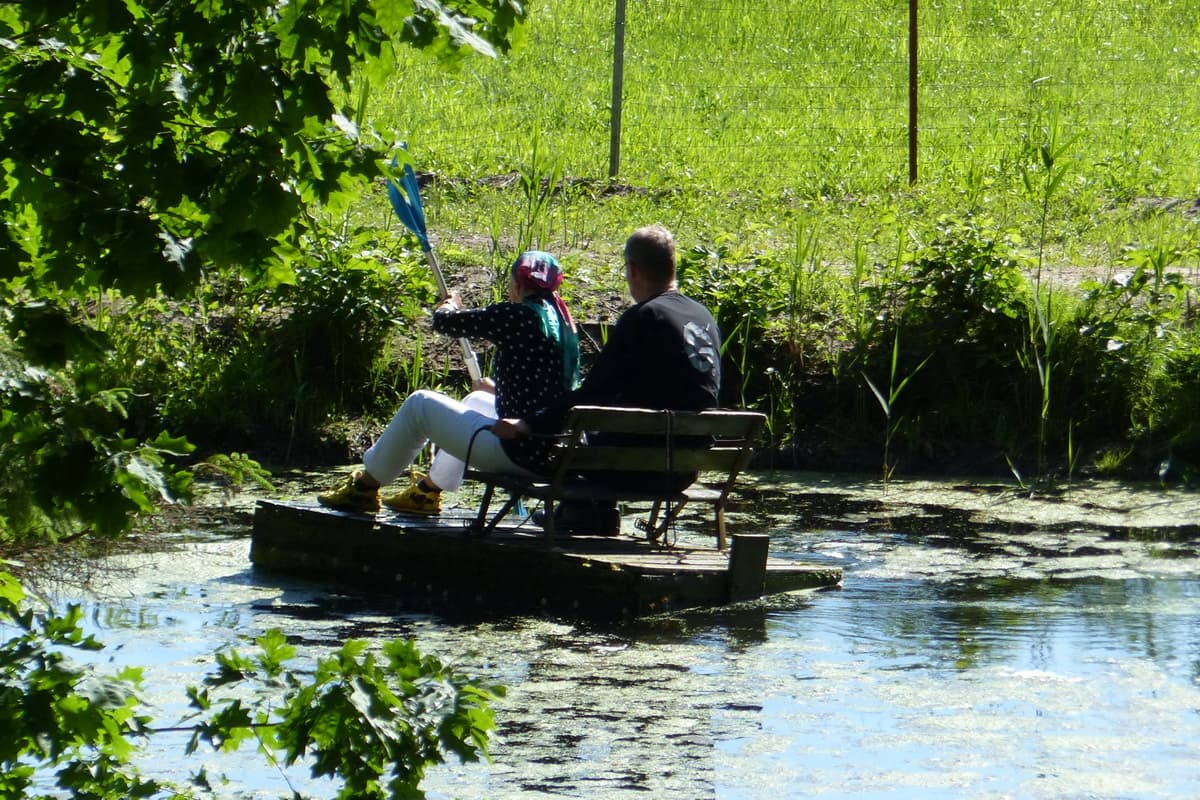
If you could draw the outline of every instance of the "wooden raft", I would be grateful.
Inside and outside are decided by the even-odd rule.
[[[332,579],[359,589],[388,592],[424,610],[475,613],[481,612],[528,613],[595,619],[626,619],[696,607],[717,605],[778,593],[835,586],[843,580],[840,568],[811,566],[767,557],[767,536],[734,536],[729,552],[703,547],[664,548],[639,538],[589,536],[559,537],[548,547],[541,530],[531,524],[497,523],[486,538],[471,534],[475,514],[466,510],[429,519],[383,511],[373,517],[329,510],[308,501],[259,501],[255,510],[250,557],[256,568],[296,575]]]

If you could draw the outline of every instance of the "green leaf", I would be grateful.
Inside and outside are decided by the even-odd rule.
[[[271,628],[255,640],[262,651],[258,661],[266,675],[273,677],[282,673],[284,664],[296,656],[296,648],[288,643],[286,636],[280,629]]]
[[[156,505],[144,491],[148,488],[157,495],[157,499],[173,502],[174,500],[168,489],[161,464],[145,457],[133,456],[132,457],[120,458],[116,476],[117,481],[125,490],[125,494],[136,503],[139,509],[146,512],[152,511]]]
[[[105,679],[95,675],[86,675],[76,686],[76,692],[92,706],[99,709],[124,709],[134,697],[133,686],[121,680]]]
[[[160,452],[177,456],[185,456],[194,452],[195,446],[185,437],[174,437],[165,432],[161,432],[153,439],[145,443],[150,447]]]
[[[15,618],[25,597],[23,588],[19,581],[8,572],[0,571],[0,615],[10,618]]]
[[[10,327],[16,342],[26,357],[36,364],[51,367],[61,367],[71,360],[81,359],[92,360],[98,358],[104,349],[102,335],[73,319],[64,308],[49,301],[31,301],[12,307]]]
[[[891,413],[891,405],[881,392],[870,379],[865,372],[861,372],[862,376],[869,388],[876,397],[879,404],[885,415],[890,417]]]

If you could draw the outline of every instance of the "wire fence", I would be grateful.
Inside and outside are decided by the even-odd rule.
[[[952,180],[966,187],[1016,174],[1020,165],[1037,161],[1041,145],[1051,133],[1069,143],[1081,174],[1128,194],[1195,198],[1200,194],[1200,1],[1036,0],[1015,5],[995,0],[816,0],[691,0],[574,0],[535,8],[526,45],[511,59],[473,61],[462,73],[428,75],[425,113],[402,114],[443,163],[519,169],[535,141],[554,152],[570,175],[658,185],[694,181],[717,185],[827,195],[867,192],[907,185],[914,169],[920,182]],[[624,35],[620,64],[614,65],[615,44]]]

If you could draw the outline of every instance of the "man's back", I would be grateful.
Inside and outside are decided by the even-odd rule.
[[[720,334],[711,313],[701,304],[675,291],[668,291],[630,308],[618,319],[600,356],[585,380],[575,404],[582,403],[679,410],[699,410],[717,406],[720,386]]]

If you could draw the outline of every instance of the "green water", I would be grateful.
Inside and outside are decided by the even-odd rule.
[[[894,530],[869,519],[858,529],[824,526],[808,504],[789,506],[786,484],[731,515],[731,527],[771,530],[773,554],[843,567],[844,587],[606,630],[535,618],[453,623],[349,590],[257,573],[248,565],[248,531],[238,528],[189,536],[171,553],[124,556],[109,564],[123,568],[87,606],[91,625],[110,646],[98,658],[113,664],[145,664],[154,713],[164,723],[183,708],[182,686],[199,681],[213,647],[278,626],[310,656],[351,637],[415,637],[422,648],[510,689],[496,707],[499,725],[491,764],[449,765],[432,770],[424,785],[431,798],[947,798],[1195,798],[1200,792],[1200,541],[1174,532],[981,525],[953,530],[938,523]],[[291,793],[283,778],[249,758],[202,757],[212,774],[227,774],[238,797],[278,797]],[[184,735],[156,737],[145,760],[151,769],[179,777],[199,764],[183,758]],[[329,796],[333,790],[291,771],[292,783],[308,796]]]

